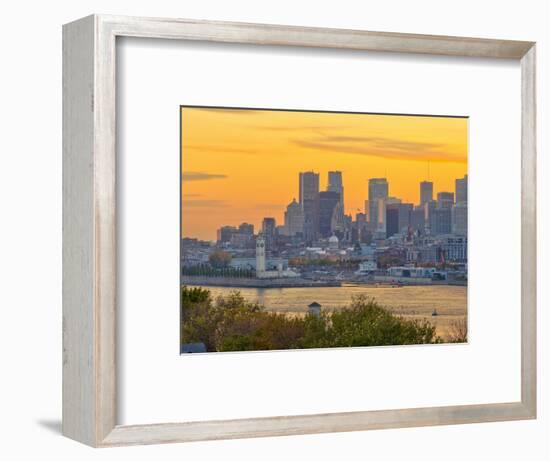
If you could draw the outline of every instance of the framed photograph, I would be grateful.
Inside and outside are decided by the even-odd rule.
[[[63,26],[64,149],[63,153],[63,434],[94,447],[529,419],[536,418],[536,210],[535,43],[530,42],[186,20],[91,16]]]
[[[181,111],[182,178],[181,267],[181,353],[458,343],[467,343],[467,191],[468,117],[432,116],[182,106]]]

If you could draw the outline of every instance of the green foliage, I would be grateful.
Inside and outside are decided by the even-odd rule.
[[[212,300],[209,291],[201,288],[192,288],[182,287],[182,296],[181,337],[182,343],[202,342],[206,345],[207,351],[232,351],[371,346],[433,343],[442,341],[435,334],[435,327],[428,322],[406,320],[393,314],[377,304],[374,299],[361,296],[354,298],[350,306],[335,312],[324,311],[319,315],[309,313],[302,317],[269,312],[264,311],[259,304],[249,302],[237,291],[232,291],[229,295]]]
[[[187,276],[220,277],[243,278],[253,278],[255,275],[255,271],[250,269],[238,268],[229,266],[227,267],[214,267],[209,264],[201,264],[195,266],[182,268],[182,275]]]
[[[333,346],[370,346],[416,344],[432,343],[438,341],[435,332],[435,327],[426,321],[406,320],[393,314],[377,304],[374,299],[363,296],[358,296],[353,299],[350,307],[333,313],[331,317],[333,337]]]

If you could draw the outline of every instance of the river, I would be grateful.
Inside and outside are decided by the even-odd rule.
[[[398,287],[366,285],[344,285],[340,287],[293,288],[233,288],[210,286],[204,288],[210,290],[214,298],[221,295],[225,295],[232,291],[237,290],[248,300],[260,303],[269,311],[299,315],[307,312],[308,305],[315,301],[322,305],[322,309],[336,310],[350,304],[353,296],[358,295],[364,295],[371,297],[394,313],[409,318],[428,320],[436,326],[439,334],[445,337],[451,321],[467,317],[467,287],[443,285],[431,286],[408,286]],[[432,316],[434,309],[438,315]]]

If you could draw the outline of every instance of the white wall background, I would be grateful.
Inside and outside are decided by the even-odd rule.
[[[521,2],[477,1],[446,2],[425,0],[333,2],[284,0],[265,2],[240,0],[180,2],[131,0],[119,1],[96,0],[44,2],[20,0],[3,6],[0,39],[3,60],[0,75],[0,206],[2,219],[0,229],[0,343],[2,360],[0,386],[0,422],[2,459],[21,459],[35,457],[115,460],[125,456],[135,459],[273,459],[404,459],[413,460],[516,459],[545,460],[549,458],[550,404],[546,398],[549,342],[543,333],[550,330],[550,318],[543,308],[549,302],[550,290],[544,282],[550,275],[550,247],[544,237],[550,223],[545,198],[550,192],[550,173],[543,149],[550,136],[545,129],[545,112],[550,105],[550,98],[544,83],[550,78],[550,31],[547,26],[546,2],[527,0]],[[93,12],[115,14],[182,17],[437,34],[532,40],[538,41],[539,118],[539,419],[534,421],[378,431],[99,450],[89,449],[60,436],[61,394],[61,24]]]

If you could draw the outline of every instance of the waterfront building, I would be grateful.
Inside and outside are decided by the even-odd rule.
[[[416,278],[427,279],[431,280],[435,272],[435,268],[415,267],[400,266],[398,267],[391,267],[387,270],[387,274],[391,277],[395,277],[399,279]]]
[[[464,174],[464,177],[455,180],[456,203],[467,203],[468,199],[468,176]]]
[[[369,226],[374,231],[383,231],[385,234],[385,202],[388,197],[389,187],[386,178],[370,178],[368,184],[368,208]]]
[[[354,254],[360,257],[360,259],[374,260],[375,259],[376,247],[372,245],[363,243],[359,243],[361,244],[356,244],[354,250]]]
[[[445,258],[445,260],[449,261],[460,262],[467,262],[467,236],[462,236],[450,235],[443,238],[440,246]]]
[[[427,181],[424,181],[420,182],[420,205],[423,206],[424,204],[433,200],[433,182]]]
[[[293,237],[299,234],[303,235],[304,229],[304,214],[302,208],[298,202],[294,199],[288,206],[284,214],[284,226],[283,233],[288,236]]]
[[[359,263],[359,269],[354,273],[357,275],[368,275],[377,270],[377,263],[373,260],[366,260]]]
[[[237,269],[252,270],[256,270],[256,266],[257,260],[256,256],[252,257],[233,257],[229,263],[229,267]],[[280,266],[284,267],[282,268],[287,270],[289,262],[288,259],[279,257],[268,257],[266,254],[265,261],[265,271],[276,270]]]
[[[266,242],[263,234],[260,233],[256,240],[256,253],[255,257],[256,261],[256,277],[262,279],[271,278],[269,279],[280,278],[290,278],[299,277],[299,274],[289,269],[284,269],[284,265],[283,262],[278,263],[275,270],[268,270],[266,256]]]
[[[262,222],[262,233],[265,240],[265,245],[267,250],[271,250],[275,248],[276,236],[277,236],[276,227],[276,222],[275,218],[271,217],[265,217]]]
[[[335,229],[333,229],[333,224],[336,225],[336,219],[334,219],[335,213],[339,213],[341,209],[339,205],[340,197],[338,192],[327,191],[319,192],[319,232],[320,236],[325,238],[330,236]]]
[[[264,236],[261,234],[259,234],[256,240],[256,255],[255,253],[256,261],[256,277],[261,279],[266,271],[266,242]]]
[[[448,209],[452,208],[452,207],[454,203],[454,193],[450,192],[439,192],[437,195],[437,207],[440,208],[448,208]]]
[[[314,241],[317,237],[319,228],[319,174],[312,172],[301,172],[299,175],[299,202],[304,214],[304,239],[308,242]]]

